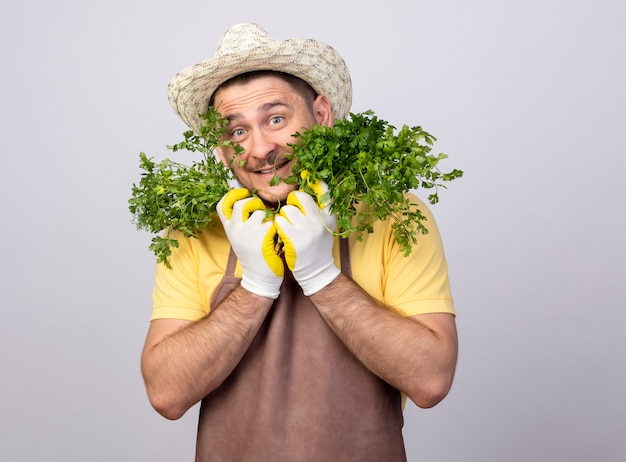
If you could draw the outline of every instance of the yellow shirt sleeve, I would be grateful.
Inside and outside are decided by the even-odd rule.
[[[416,203],[426,218],[425,225],[428,230],[428,234],[416,234],[417,242],[408,256],[404,255],[396,241],[391,225],[391,220],[374,223],[374,233],[364,235],[363,240],[350,239],[351,254],[353,277],[368,293],[390,308],[404,316],[441,312],[455,314],[448,275],[447,263],[438,227],[430,210],[425,203],[412,194],[408,194],[412,201]]]
[[[160,263],[157,264],[155,272],[155,286],[153,292],[153,307],[151,319],[157,319],[168,318],[197,321],[208,315],[213,294],[220,282],[224,273],[230,246],[221,226],[217,225],[205,230],[195,238],[186,237],[179,232],[171,232],[169,237],[178,241],[178,248],[173,248],[170,259],[171,269]],[[240,276],[242,270],[238,264],[234,275]]]

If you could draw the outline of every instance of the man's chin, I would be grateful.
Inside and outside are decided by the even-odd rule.
[[[256,191],[257,195],[262,199],[265,205],[269,208],[274,209],[278,208],[285,203],[287,197],[290,192],[296,189],[295,187],[286,188],[282,187],[272,188],[268,191]]]
[[[285,197],[275,196],[270,196],[266,194],[262,194],[264,195],[259,195],[268,209],[272,209],[276,210],[276,209],[280,208],[280,206],[285,204],[286,200],[286,195]]]
[[[284,205],[284,202],[282,201],[270,201],[263,199],[263,202],[268,210],[278,210],[283,203]]]

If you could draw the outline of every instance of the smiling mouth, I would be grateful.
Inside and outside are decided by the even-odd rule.
[[[268,174],[272,174],[272,175],[290,163],[290,160],[284,160],[284,162],[277,164],[272,165],[271,168],[264,169],[260,170],[257,170],[255,173],[262,175]]]

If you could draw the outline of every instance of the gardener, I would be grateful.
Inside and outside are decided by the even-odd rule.
[[[246,150],[233,160],[234,152],[223,147],[217,152],[242,185],[225,195],[217,209],[222,224],[204,230],[197,239],[174,235],[179,242],[170,259],[172,269],[157,265],[152,319],[142,358],[142,370],[151,404],[167,419],[179,419],[190,407],[201,401],[195,460],[227,461],[394,461],[405,460],[402,413],[405,396],[421,407],[432,407],[445,397],[451,386],[458,352],[455,321],[444,253],[434,219],[425,205],[414,197],[427,219],[429,233],[421,236],[409,256],[404,256],[392,238],[391,221],[374,222],[374,233],[366,233],[362,240],[333,237],[335,220],[323,198],[325,183],[315,183],[316,198],[284,182],[269,184],[275,173],[282,179],[291,176],[291,163],[285,155],[295,133],[316,123],[324,126],[349,115],[352,93],[350,75],[342,58],[329,46],[314,40],[275,40],[254,23],[236,25],[225,32],[213,58],[182,71],[169,82],[169,98],[175,112],[195,131],[202,123],[198,116],[212,105],[229,121],[227,136]],[[264,209],[283,203],[279,216],[267,220]],[[284,244],[284,258],[273,250],[276,234]]]

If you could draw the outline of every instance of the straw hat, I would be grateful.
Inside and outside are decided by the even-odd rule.
[[[348,69],[342,57],[329,45],[310,39],[291,39],[279,41],[271,37],[256,23],[241,23],[231,27],[222,36],[213,58],[199,63],[183,70],[172,78],[168,87],[168,98],[173,109],[189,127],[197,131],[202,123],[198,115],[207,112],[210,97],[223,82],[239,74],[257,70],[273,70],[292,74],[308,82],[318,94],[324,95],[330,101],[333,119],[342,119],[348,116],[352,99],[352,85]]]

